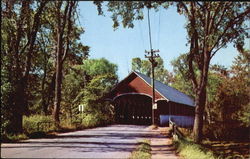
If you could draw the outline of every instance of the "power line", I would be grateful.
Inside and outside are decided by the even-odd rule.
[[[139,21],[137,21],[139,25],[140,36],[142,41],[143,47],[144,49],[145,47],[144,40],[141,26],[141,22]]]
[[[151,63],[152,69],[151,68],[152,74],[152,79],[151,83],[152,87],[152,124],[154,125],[156,124],[155,111],[154,109],[157,109],[157,106],[155,102],[155,94],[154,77],[154,69],[157,65],[157,61],[156,63],[155,58],[159,57],[159,54],[156,54],[154,53],[159,52],[159,50],[153,50],[152,48],[151,33],[150,20],[149,11],[149,7],[148,10],[148,20],[149,34],[150,50],[151,51],[146,51],[145,49],[146,56],[145,54],[146,59],[147,57]]]
[[[152,45],[151,36],[151,32],[150,21],[149,8],[148,9],[148,20],[149,34],[149,38],[150,46],[150,50],[152,50]]]
[[[161,8],[160,6],[159,13],[159,20],[158,24],[159,28],[158,31],[158,35],[157,44],[159,49],[160,41],[159,43],[160,39],[160,32],[161,26],[160,28],[161,24],[160,22],[161,20]]]

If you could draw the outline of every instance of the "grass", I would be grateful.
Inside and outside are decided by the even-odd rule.
[[[131,157],[130,155],[130,159],[151,159],[151,151],[150,140],[144,140],[140,142],[139,141],[139,146],[137,147],[135,151],[133,151]]]
[[[190,140],[185,138],[177,140],[176,140],[173,142],[175,146],[177,149],[177,153],[181,156],[186,159],[214,159],[216,158],[212,151],[202,146],[203,145],[196,144]]]
[[[29,138],[26,134],[22,133],[23,134],[2,134],[1,137],[1,144],[4,140],[4,142],[15,142],[20,140],[24,140]]]
[[[208,140],[210,139],[203,140],[202,144],[196,144],[190,139],[191,137],[191,132],[193,131],[183,128],[179,128],[180,131],[184,134],[185,138],[179,139],[174,141],[174,144],[180,156],[187,159],[211,159],[215,158],[222,159],[232,159],[237,158],[241,159],[246,158],[250,158],[250,151],[249,146],[250,148],[250,143],[247,139],[243,141],[214,141]]]

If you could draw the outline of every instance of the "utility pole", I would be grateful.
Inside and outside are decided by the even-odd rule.
[[[150,51],[146,51],[145,49],[145,53],[148,54],[144,56],[147,58],[148,58],[151,63],[152,69],[151,67],[152,74],[151,72],[152,76],[151,82],[152,88],[152,124],[155,125],[156,125],[155,122],[155,109],[158,109],[156,108],[155,107],[155,92],[154,77],[154,69],[157,65],[157,61],[156,63],[155,58],[160,57],[158,53],[157,55],[156,52],[159,52],[159,50],[155,50],[151,49]]]
[[[157,65],[157,61],[156,63],[155,58],[160,57],[158,56],[160,55],[155,53],[160,51],[158,50],[153,50],[152,47],[151,35],[150,20],[149,11],[151,7],[151,2],[149,2],[148,11],[148,23],[149,33],[150,51],[146,51],[145,49],[146,56],[145,54],[146,59],[147,57],[151,63],[152,67],[151,69],[152,73],[151,72],[152,80],[151,78],[152,92],[152,124],[155,125],[156,125],[155,122],[155,112],[154,110],[158,108],[156,107],[155,102],[155,94],[154,77],[154,69]]]

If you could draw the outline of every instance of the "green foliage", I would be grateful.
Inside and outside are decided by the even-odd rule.
[[[160,56],[159,58],[156,58],[157,66],[156,66],[154,71],[155,75],[155,79],[160,81],[166,84],[171,84],[172,80],[172,74],[168,72],[168,70],[164,68],[164,65],[163,60]],[[150,77],[151,75],[151,63],[147,60],[143,60],[137,57],[132,59],[132,70],[142,73]]]
[[[83,127],[88,128],[100,126],[104,126],[108,124],[111,124],[113,121],[112,116],[110,116],[107,114],[105,114],[101,112],[96,112],[95,114],[93,113],[88,114],[84,114],[84,116],[82,120]]]
[[[105,4],[109,12],[112,12],[112,16],[111,17],[113,21],[113,28],[116,29],[119,27],[120,23],[122,24],[124,28],[133,28],[134,26],[134,24],[133,24],[135,20],[141,20],[144,18],[143,11],[144,7],[153,8],[157,11],[158,11],[158,6],[159,8],[161,4],[163,6],[161,7],[167,8],[171,2],[155,1],[157,2],[143,1],[111,1],[107,3],[105,3]],[[96,1],[93,3],[97,5],[97,7],[99,15],[104,15],[103,10],[102,1]]]
[[[173,66],[174,75],[173,79],[173,83],[172,86],[182,92],[185,93],[190,96],[194,98],[195,97],[194,94],[193,87],[192,83],[190,79],[190,72],[188,71],[188,67],[187,54],[181,54],[180,56],[175,59],[171,61],[171,65]],[[197,72],[196,70],[195,72]]]
[[[117,65],[114,64],[109,62],[109,61],[104,58],[99,58],[101,59],[91,59],[84,61],[83,65],[81,66],[83,70],[85,70],[88,75],[92,77],[94,77],[100,75],[109,74],[113,74],[115,75],[117,71]]]
[[[42,126],[40,125],[39,131],[38,128],[38,123],[41,122],[51,122],[52,124],[52,119],[51,116],[37,115],[30,115],[32,116],[27,117],[29,116],[24,116],[23,121],[23,125],[24,131],[26,134],[30,134],[38,131],[48,132],[49,131],[54,130],[54,129],[53,125],[50,126],[52,127]]]
[[[26,134],[22,133],[23,134],[5,134],[1,136],[2,141],[13,142],[19,141],[22,140],[28,139],[28,136]]]
[[[99,59],[88,59],[83,61],[83,64],[73,66],[69,69],[64,81],[63,86],[63,90],[62,111],[65,118],[73,120],[82,119],[83,127],[92,127],[100,125],[104,125],[113,122],[113,107],[109,105],[109,103],[104,101],[103,98],[114,86],[118,82],[117,70],[117,66],[114,64],[103,58]],[[84,111],[82,115],[78,110],[78,107],[80,104],[84,105]]]
[[[209,150],[200,145],[196,144],[193,142],[184,138],[184,139],[175,140],[174,143],[174,144],[177,149],[178,154],[182,157],[186,159],[194,159],[198,158],[203,159],[212,159],[217,158],[213,155],[212,151]]]
[[[228,70],[220,66],[219,68],[217,65],[215,70],[214,67],[210,73],[208,84],[209,82],[207,94],[208,92],[206,115],[207,119],[205,125],[204,132],[207,137],[219,139],[245,139],[249,138],[249,119],[250,115],[249,108],[250,104],[249,87],[249,80],[248,75],[249,67],[248,63],[250,62],[249,57],[249,52],[245,52],[240,54],[235,58],[234,64],[231,68],[231,70]]]
[[[151,157],[151,151],[150,140],[144,140],[139,142],[139,146],[137,147],[135,151],[132,152],[132,154],[129,159],[150,159]]]

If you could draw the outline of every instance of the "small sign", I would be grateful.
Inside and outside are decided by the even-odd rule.
[[[153,105],[153,109],[157,109],[157,103],[154,103]]]
[[[79,111],[82,112],[84,111],[84,105],[79,105]]]

